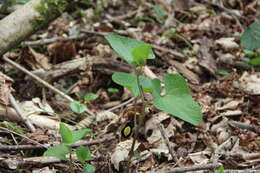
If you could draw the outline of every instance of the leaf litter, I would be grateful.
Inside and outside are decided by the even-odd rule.
[[[136,39],[156,47],[155,52],[156,59],[149,59],[147,68],[162,79],[166,72],[179,72],[189,81],[192,97],[202,106],[203,121],[199,126],[195,127],[158,110],[150,105],[141,134],[138,140],[138,148],[129,172],[150,172],[168,168],[189,166],[211,162],[215,160],[223,164],[225,169],[259,169],[259,149],[260,143],[259,133],[239,126],[230,125],[230,121],[235,121],[254,126],[259,128],[260,107],[259,68],[251,66],[243,60],[248,57],[244,53],[244,42],[240,43],[242,32],[240,24],[244,27],[250,26],[256,19],[259,2],[253,0],[249,2],[233,1],[223,1],[225,10],[205,1],[185,1],[181,3],[173,1],[157,1],[153,2],[125,1],[120,0],[110,1],[97,0],[85,5],[72,13],[66,13],[54,21],[48,28],[33,36],[30,41],[59,37],[64,39],[54,41],[50,43],[12,50],[9,57],[24,66],[31,71],[43,69],[47,80],[55,86],[78,101],[84,101],[85,93],[94,93],[99,95],[98,99],[86,103],[87,108],[96,113],[96,117],[87,116],[83,113],[78,115],[68,108],[69,103],[57,95],[45,89],[36,82],[6,64],[1,64],[1,71],[13,78],[12,90],[10,81],[0,76],[0,117],[2,121],[10,121],[24,131],[29,132],[9,105],[7,95],[14,89],[13,93],[21,103],[18,104],[29,114],[28,119],[35,125],[38,131],[27,136],[43,144],[58,143],[57,131],[60,121],[67,123],[70,128],[85,126],[94,130],[93,135],[83,140],[90,140],[110,134],[116,136],[115,140],[101,143],[90,147],[95,158],[91,162],[96,168],[96,172],[124,172],[124,168],[133,137],[123,138],[121,132],[125,125],[133,123],[133,116],[138,110],[132,102],[111,111],[106,110],[114,107],[114,103],[123,103],[132,97],[131,93],[111,81],[113,72],[131,72],[129,66],[114,53],[103,36],[110,32]],[[2,135],[11,145],[31,144],[19,136]],[[40,167],[45,170],[51,172],[67,170],[66,164],[49,163],[47,167]],[[166,133],[171,148],[175,153],[179,164],[172,157],[159,129],[158,124],[162,125]],[[15,151],[6,156],[4,151],[0,151],[0,156],[6,158],[12,157],[23,158],[22,152]],[[21,169],[37,172],[40,166],[30,165]],[[29,158],[43,155],[32,150],[27,156]],[[85,34],[84,39],[65,39],[80,34]],[[118,92],[110,93],[107,88],[117,88]],[[258,45],[250,45],[245,48],[254,48]],[[226,76],[221,75],[220,70],[225,71]],[[176,51],[180,56],[166,50]],[[172,110],[176,109],[176,105],[172,103]],[[7,166],[3,171],[13,168]],[[97,3],[97,8],[90,4]],[[239,15],[244,17],[236,19]],[[152,96],[147,95],[147,99]]]

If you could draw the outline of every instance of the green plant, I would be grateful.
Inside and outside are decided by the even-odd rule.
[[[113,93],[118,93],[119,91],[119,89],[115,88],[109,88],[106,90],[110,93],[115,94]]]
[[[242,60],[246,63],[252,66],[260,66],[260,57],[259,53],[258,53],[255,51],[250,50],[246,49],[244,51],[245,56]]]
[[[227,77],[229,74],[230,73],[225,70],[219,70],[217,73],[220,75]]]
[[[47,151],[44,152],[44,156],[53,156],[61,160],[70,160],[70,163],[72,163],[72,154],[73,152],[72,145],[84,137],[92,131],[89,129],[84,129],[73,131],[70,130],[65,124],[61,123],[60,124],[60,128],[59,132],[61,136],[62,142],[60,145],[49,147]],[[83,172],[86,173],[92,173],[95,171],[95,167],[87,163],[87,161],[91,160],[91,153],[88,147],[80,146],[76,148],[76,155],[78,159],[83,165],[84,167]],[[69,157],[65,156],[69,153]]]
[[[82,103],[77,101],[73,101],[69,103],[69,106],[74,113],[79,114],[80,114],[86,111],[87,110],[87,106],[86,108],[85,104]]]
[[[92,93],[87,93],[86,95],[85,93],[84,100],[85,101],[91,101],[96,100],[99,96],[99,95]]]
[[[251,50],[255,50],[259,48],[260,48],[260,20],[257,20],[249,26],[244,32],[241,38],[241,45],[245,47],[246,49]]]
[[[166,15],[167,17],[167,12],[159,5],[155,5],[153,9],[155,14],[156,14],[157,18],[156,17],[157,21],[161,24],[164,24],[165,20]]]
[[[224,167],[223,166],[219,167],[216,171],[215,169],[214,173],[224,173]]]
[[[130,153],[130,158],[133,154],[133,150],[135,143],[136,138],[143,120],[145,109],[147,104],[145,98],[144,93],[151,93],[153,97],[153,103],[155,107],[161,110],[169,113],[185,121],[194,125],[199,125],[202,120],[202,115],[200,107],[192,98],[189,92],[188,86],[184,78],[179,74],[165,74],[163,81],[156,79],[150,80],[142,75],[143,71],[143,67],[148,59],[154,59],[155,56],[150,45],[133,39],[113,34],[105,37],[116,52],[119,56],[125,60],[132,66],[134,70],[134,74],[130,74],[121,72],[117,72],[113,74],[112,79],[114,82],[130,90],[133,94],[133,95],[142,100],[142,107],[140,115],[137,117],[135,117],[135,125],[136,125],[133,144]],[[129,133],[127,129],[125,133]]]

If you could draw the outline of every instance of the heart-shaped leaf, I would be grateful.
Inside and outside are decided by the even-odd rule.
[[[83,146],[79,146],[76,150],[76,154],[78,159],[79,159],[82,164],[86,163],[84,162],[90,160],[91,160],[91,153],[88,147]]]
[[[65,145],[71,145],[73,143],[73,139],[72,132],[65,124],[61,123],[60,124],[60,130],[59,130],[61,135],[62,141]]]
[[[132,50],[140,46],[146,45],[148,45],[140,41],[126,37],[114,34],[110,34],[112,35],[105,36],[111,46],[116,52],[119,56],[128,62],[129,64],[134,66],[137,65],[132,54]],[[147,59],[153,59],[156,57],[150,48],[149,53]]]
[[[69,105],[72,111],[78,114],[80,114],[86,111],[87,109],[87,107],[83,104],[77,101],[73,101],[69,103]]]
[[[245,47],[245,48],[249,50],[253,50],[259,48],[260,48],[260,20],[258,20],[256,21],[249,26],[244,32],[241,38],[241,45]]]
[[[79,140],[86,136],[88,134],[92,132],[92,130],[90,129],[82,129],[80,130],[72,131],[73,143],[74,143]]]
[[[48,150],[44,152],[44,156],[52,156],[57,158],[61,160],[67,160],[66,156],[65,158],[66,154],[67,154],[71,152],[71,148],[67,146],[63,145],[59,145],[52,147],[48,148]]]
[[[137,83],[137,79],[136,75],[132,74],[130,74],[122,72],[117,72],[113,74],[112,79],[114,82],[118,84],[127,88],[128,89],[132,92],[134,96],[138,96],[139,94],[139,89]],[[151,80],[143,76],[140,76],[140,83],[142,87],[145,92],[152,92],[152,85]]]
[[[153,102],[156,107],[161,110],[169,113],[181,119],[194,125],[198,125],[201,123],[202,119],[202,114],[201,109],[198,103],[195,102],[192,98],[189,92],[189,89],[184,78],[181,75],[177,74],[168,74],[164,77],[165,91],[165,95],[161,96],[161,81],[158,79],[154,79],[152,80],[153,90]]]
[[[95,167],[89,164],[87,164],[84,168],[83,173],[94,173],[96,169],[95,168]]]
[[[132,55],[134,60],[134,64],[138,66],[142,66],[146,64],[146,59],[148,59],[149,55],[149,54],[152,50],[150,45],[145,44],[143,45],[142,45],[132,49]]]
[[[92,93],[87,93],[86,95],[85,93],[84,100],[87,101],[91,101],[96,100],[99,96],[99,95]]]

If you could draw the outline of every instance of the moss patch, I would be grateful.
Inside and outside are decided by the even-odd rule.
[[[41,2],[35,9],[38,13],[39,11],[40,16],[39,16],[35,19],[31,21],[32,25],[35,27],[33,28],[37,28],[41,26],[45,23],[48,22],[53,19],[57,16],[58,16],[64,12],[68,5],[68,4],[67,0],[41,0]]]

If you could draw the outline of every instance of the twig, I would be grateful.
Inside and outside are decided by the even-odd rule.
[[[156,127],[158,127],[163,138],[168,148],[170,155],[171,153],[172,158],[176,163],[179,167],[180,166],[179,163],[178,159],[176,155],[176,153],[174,153],[174,151],[171,145],[168,137],[164,129],[160,123],[156,125],[158,126]]]
[[[211,158],[211,159],[213,163],[217,163],[218,160],[222,154],[221,155],[222,151],[230,150],[234,145],[238,139],[237,137],[233,136],[232,136],[223,143],[216,148]]]
[[[152,47],[155,49],[165,52],[169,53],[176,57],[180,60],[182,60],[182,61],[187,59],[188,58],[184,55],[180,53],[170,49],[166,48],[153,44],[152,43]]]
[[[71,97],[65,94],[59,90],[48,83],[37,76],[33,74],[29,71],[20,65],[8,58],[9,57],[3,56],[3,59],[7,62],[15,67],[28,75],[39,82],[40,83],[54,92],[58,94],[67,100],[71,102],[72,101],[74,101]]]
[[[222,10],[226,12],[227,13],[228,13],[233,16],[236,22],[239,26],[242,32],[244,31],[244,29],[242,25],[239,20],[239,18],[244,19],[246,19],[244,16],[240,15],[233,11],[227,8],[222,5],[215,3],[212,2],[212,0],[203,0],[203,2],[207,3],[213,6],[217,7]]]
[[[0,158],[0,166],[3,167],[7,167],[10,169],[16,169],[19,167],[25,166],[28,165],[33,166],[39,166],[39,164],[45,164],[58,163],[63,161],[55,157],[51,156],[40,156],[42,157],[38,157],[20,158],[11,158],[7,159],[3,158]],[[103,161],[106,159],[102,156],[100,157],[95,157],[88,161]],[[72,156],[72,160],[78,160],[75,153]]]
[[[156,171],[150,173],[180,173],[192,171],[202,170],[215,169],[223,165],[221,163],[217,163],[215,164],[205,164],[197,165],[189,167],[178,168],[174,168],[166,170]]]
[[[46,146],[36,141],[31,139],[26,136],[20,134],[6,128],[2,127],[0,127],[0,130],[6,131],[10,133],[14,134],[23,138],[35,144],[43,147],[44,148],[48,148]]]
[[[7,151],[24,150],[41,149],[43,149],[53,146],[50,144],[40,144],[42,145],[36,144],[38,145],[0,145],[0,151],[4,151],[9,150]],[[102,138],[89,141],[80,141],[72,145],[73,148],[80,146],[88,146],[98,144],[105,142],[110,141],[115,139],[115,136],[109,135],[111,136],[106,136]]]
[[[9,99],[11,104],[16,111],[17,113],[20,117],[23,122],[24,120],[24,122],[30,130],[31,132],[35,132],[36,130],[32,123],[28,120],[21,110],[12,94],[10,92],[9,97]]]
[[[25,73],[31,77],[36,80],[44,86],[48,88],[54,92],[55,93],[66,99],[66,100],[70,102],[74,101],[74,99],[67,95],[51,85],[47,82],[43,80],[26,69],[20,65],[10,59],[6,56],[4,54],[3,58],[4,60],[12,65],[18,69]],[[93,114],[90,110],[87,109],[86,111],[89,115],[94,116],[94,112]]]
[[[122,103],[111,108],[106,111],[109,111],[110,112],[120,108],[130,103],[136,99],[136,97],[133,97],[128,100]]]
[[[55,37],[44,39],[37,40],[35,41],[25,41],[20,44],[23,46],[37,46],[44,45],[59,41],[63,41],[78,40],[83,40],[89,37],[89,35],[87,34],[82,33],[82,34],[70,36],[68,37]]]
[[[224,170],[224,173],[260,173],[260,170]]]
[[[238,127],[238,128],[250,130],[255,132],[259,134],[260,134],[260,126],[254,125],[250,125],[245,123],[234,121],[229,121],[228,123],[232,126]]]
[[[211,5],[216,7],[230,14],[239,18],[245,19],[245,17],[240,15],[239,15],[233,11],[219,4],[215,3],[210,0],[203,0],[203,2],[204,2]]]

